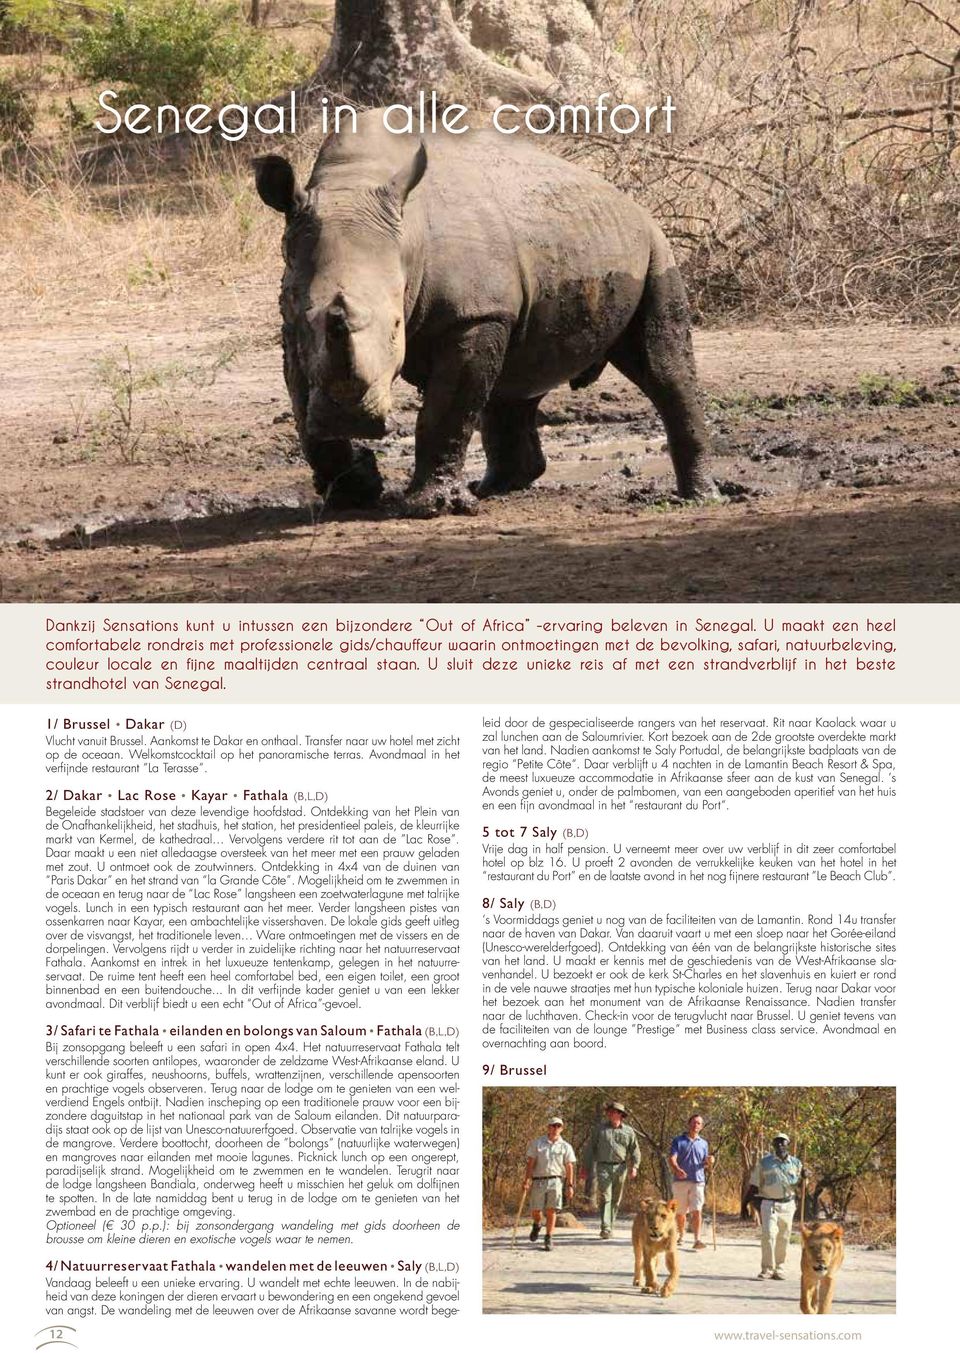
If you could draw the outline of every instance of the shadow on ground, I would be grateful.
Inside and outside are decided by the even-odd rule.
[[[730,1218],[721,1218],[718,1247],[695,1253],[686,1244],[679,1252],[680,1280],[676,1291],[669,1299],[645,1293],[632,1285],[633,1261],[629,1219],[618,1220],[612,1240],[601,1241],[595,1232],[557,1231],[551,1252],[521,1235],[514,1246],[510,1230],[486,1233],[483,1245],[483,1307],[488,1314],[687,1314],[725,1316],[766,1314],[797,1317],[802,1324],[806,1319],[799,1310],[800,1242],[796,1232],[787,1253],[784,1282],[758,1279],[759,1233]],[[851,1244],[835,1287],[834,1314],[840,1316],[895,1313],[896,1261],[894,1252],[871,1250]]]
[[[4,600],[481,602],[692,601],[714,602],[783,601],[956,601],[960,594],[960,505],[951,489],[922,495],[906,489],[873,505],[862,494],[838,493],[827,503],[760,506],[734,504],[632,512],[621,508],[585,519],[561,495],[531,518],[526,493],[509,502],[485,504],[478,517],[414,521],[359,514],[310,522],[309,507],[299,505],[169,524],[152,522],[123,527],[123,535],[65,536],[53,548],[38,543],[4,550]]]

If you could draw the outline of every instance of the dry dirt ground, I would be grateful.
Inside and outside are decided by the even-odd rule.
[[[682,506],[670,499],[671,477],[658,421],[641,394],[612,372],[584,392],[556,391],[543,404],[548,474],[530,491],[482,504],[477,515],[416,522],[382,511],[344,515],[319,513],[290,423],[277,339],[276,286],[259,280],[239,288],[115,312],[64,309],[43,321],[8,313],[0,326],[4,354],[0,408],[0,576],[4,601],[707,601],[956,600],[960,594],[960,328],[925,330],[876,325],[825,329],[699,330],[695,341],[716,452],[714,471],[723,496],[713,505]],[[387,479],[400,487],[410,470],[415,392],[400,390],[397,431],[381,447]]]
[[[630,1234],[632,1219],[618,1221],[612,1240],[601,1242],[591,1218],[586,1231],[558,1230],[551,1253],[527,1241],[528,1226],[519,1231],[516,1248],[511,1247],[511,1229],[496,1230],[484,1236],[483,1308],[486,1313],[517,1314],[598,1314],[795,1315],[804,1320],[799,1310],[800,1245],[798,1236],[788,1255],[786,1282],[759,1281],[759,1235],[751,1226],[721,1222],[717,1249],[693,1253],[687,1240],[680,1256],[680,1283],[674,1295],[665,1300],[632,1287],[633,1261]],[[835,1291],[833,1315],[895,1314],[895,1253],[848,1246]]]

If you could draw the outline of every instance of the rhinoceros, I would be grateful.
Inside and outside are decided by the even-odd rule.
[[[325,140],[304,188],[287,158],[270,154],[255,160],[256,188],[265,203],[285,216],[284,271],[280,300],[285,374],[300,442],[319,494],[336,505],[368,506],[380,499],[384,487],[372,447],[361,443],[384,436],[397,375],[418,388],[423,398],[416,425],[414,470],[405,499],[415,515],[469,509],[473,501],[462,480],[467,445],[479,424],[487,471],[469,490],[480,498],[526,488],[547,468],[537,429],[538,402],[557,385],[585,386],[610,363],[650,397],[664,424],[680,495],[693,498],[712,491],[705,467],[707,438],[697,384],[684,288],[666,237],[645,209],[595,174],[526,142],[488,129],[420,136],[387,131],[378,109]]]

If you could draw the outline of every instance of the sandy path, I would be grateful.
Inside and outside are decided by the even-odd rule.
[[[149,307],[120,301],[110,307],[110,323],[101,312],[79,310],[42,317],[19,314],[15,305],[3,306],[8,319],[0,324],[6,391],[15,390],[19,405],[33,381],[24,378],[55,375],[74,387],[82,382],[87,362],[127,343],[157,358],[183,355],[186,350],[199,351],[233,333],[258,341],[279,331],[277,300],[279,277],[274,281],[233,286],[192,299],[152,303]],[[697,328],[694,333],[697,355],[706,383],[741,378],[750,390],[762,390],[764,381],[779,392],[792,375],[802,381],[858,371],[884,371],[894,375],[922,370],[956,358],[960,344],[960,325],[922,329],[880,322],[818,327],[745,325],[734,328]],[[40,400],[51,385],[42,381],[35,391]]]
[[[722,1225],[717,1248],[692,1254],[687,1241],[681,1254],[681,1277],[677,1292],[668,1300],[642,1294],[632,1286],[632,1251],[630,1243],[631,1218],[618,1222],[612,1241],[600,1242],[591,1218],[586,1231],[558,1230],[552,1253],[527,1241],[528,1229],[519,1230],[516,1250],[511,1248],[511,1230],[498,1230],[484,1236],[484,1311],[488,1313],[552,1313],[591,1314],[614,1313],[746,1315],[799,1315],[799,1237],[791,1247],[787,1262],[787,1282],[759,1281],[759,1236],[753,1228]],[[837,1315],[895,1313],[895,1253],[849,1246],[837,1286],[833,1312]]]
[[[279,348],[275,287],[247,289],[242,298],[233,293],[219,312],[212,304],[205,313],[155,309],[147,317],[131,314],[113,319],[108,327],[100,320],[60,318],[24,324],[19,318],[0,325],[0,343],[4,351],[4,398],[0,418],[8,427],[24,416],[72,417],[70,403],[96,383],[95,365],[105,354],[118,354],[128,345],[140,362],[186,362],[215,352],[228,342],[242,347],[231,367],[201,399],[201,405],[231,407],[242,390],[256,395],[256,402],[270,402],[271,396],[285,397]],[[848,382],[857,375],[881,373],[896,377],[924,374],[960,359],[960,327],[916,329],[880,324],[843,327],[776,329],[761,327],[695,330],[695,346],[702,383],[712,394],[789,394],[826,381]],[[611,389],[632,388],[613,372],[603,378]]]

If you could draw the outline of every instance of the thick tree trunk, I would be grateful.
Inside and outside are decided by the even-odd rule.
[[[317,84],[365,104],[406,99],[423,88],[466,101],[505,99],[527,103],[579,91],[610,87],[610,54],[606,49],[587,0],[337,0],[332,44],[318,72]]]
[[[463,94],[474,93],[481,97],[522,97],[541,92],[514,70],[502,67],[472,45],[457,26],[448,0],[337,0],[332,43],[318,73],[319,84],[357,102],[372,104],[408,99],[421,89],[434,89],[451,96],[457,83],[464,83]]]

